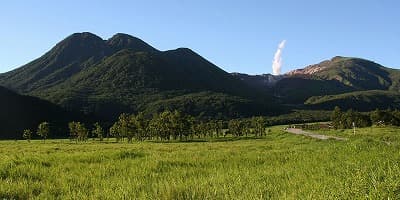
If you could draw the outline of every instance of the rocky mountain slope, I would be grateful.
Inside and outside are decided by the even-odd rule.
[[[302,69],[297,69],[280,76],[264,75],[259,75],[253,76],[237,73],[232,75],[244,81],[248,85],[262,89],[274,95],[281,100],[282,104],[299,105],[303,105],[310,97],[321,97],[335,95],[339,98],[347,98],[349,95],[340,95],[345,93],[348,94],[358,91],[357,96],[365,95],[365,98],[360,98],[360,104],[369,104],[371,108],[378,107],[378,104],[383,101],[390,104],[386,107],[395,107],[395,102],[387,99],[394,99],[389,97],[382,101],[377,100],[390,93],[382,93],[371,99],[371,90],[390,91],[391,94],[400,92],[400,70],[389,68],[368,60],[358,58],[344,57],[337,56],[333,58],[314,65],[310,65]],[[365,106],[358,106],[354,101],[350,107],[357,108],[365,108]],[[368,103],[361,103],[362,99],[370,99]],[[333,104],[341,106],[341,101],[336,101]],[[347,104],[342,106],[349,107]]]

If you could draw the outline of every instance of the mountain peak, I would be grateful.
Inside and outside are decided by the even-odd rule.
[[[137,38],[133,36],[125,33],[117,33],[113,35],[110,39],[117,38]]]
[[[309,65],[304,68],[300,69],[296,69],[286,73],[285,75],[292,76],[294,75],[307,76],[313,75],[326,70],[329,68],[338,67],[338,62],[342,62],[350,60],[359,60],[356,58],[340,56],[336,56],[334,57],[333,57],[329,60],[325,60],[317,64]]]
[[[75,54],[79,52],[86,54],[88,54],[88,51],[99,50],[97,49],[102,49],[105,47],[104,40],[100,37],[92,33],[88,32],[84,32],[80,33],[75,33],[69,36],[60,42],[56,45],[54,50],[57,51],[68,51],[68,54]]]
[[[66,38],[61,42],[72,41],[102,41],[104,40],[100,37],[92,33],[88,32],[82,32],[78,33],[74,33]]]
[[[332,62],[337,61],[338,61],[348,58],[348,57],[339,56],[336,56],[332,57],[330,61],[334,61]]]
[[[114,36],[107,40],[107,44],[113,48],[114,50],[131,49],[135,51],[157,51],[156,49],[148,44],[142,40],[138,38],[127,34],[122,33],[118,33],[114,35]]]
[[[172,52],[179,55],[198,55],[197,53],[192,50],[188,48],[180,47],[182,48],[173,49],[175,50],[169,50],[165,52],[170,53]]]

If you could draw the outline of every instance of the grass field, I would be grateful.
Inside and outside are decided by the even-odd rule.
[[[173,142],[167,143],[145,142],[129,144],[123,143],[106,143],[90,142],[77,144],[64,140],[35,141],[28,143],[24,141],[0,141],[0,199],[271,199],[400,199],[400,132],[398,128],[369,128],[357,130],[357,135],[352,135],[352,130],[340,131],[322,131],[320,132],[350,138],[346,141],[336,141],[332,140],[322,141],[284,133],[281,127],[274,127],[269,135],[259,139],[240,138],[216,139],[205,142]]]

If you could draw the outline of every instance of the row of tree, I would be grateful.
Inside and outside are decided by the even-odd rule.
[[[387,125],[400,126],[400,111],[398,110],[378,110],[378,109],[376,110],[371,112],[370,114],[370,118],[373,124],[380,125]]]
[[[185,140],[189,139],[207,137],[216,137],[225,136],[228,134],[235,136],[239,136],[252,134],[256,136],[261,136],[265,134],[265,128],[266,122],[264,117],[254,117],[249,120],[234,119],[227,122],[219,120],[212,120],[207,122],[199,121],[192,116],[183,114],[178,111],[168,111],[168,110],[155,115],[151,119],[147,119],[142,113],[135,115],[122,114],[110,129],[110,135],[118,139],[118,141],[127,138],[128,142],[135,140],[141,141],[146,140],[167,140],[174,139]]]
[[[43,138],[44,142],[46,140],[50,132],[50,124],[47,122],[43,122],[38,125],[38,130],[37,128],[36,134],[42,138]],[[29,129],[27,129],[23,131],[23,138],[27,140],[28,140],[29,143],[30,141],[33,136],[33,132]]]
[[[367,127],[373,125],[379,125],[377,126],[387,125],[400,126],[400,110],[377,110],[367,113],[363,113],[357,112],[351,109],[345,112],[340,109],[339,107],[335,107],[332,113],[331,118],[332,124],[334,128],[339,129],[353,128],[353,126],[360,127]]]
[[[195,138],[216,137],[224,137],[229,134],[236,137],[245,135],[246,136],[253,135],[257,137],[265,135],[265,131],[266,121],[264,117],[255,117],[248,119],[234,119],[229,121],[213,120],[205,122],[200,121],[189,115],[186,115],[178,111],[168,111],[168,110],[155,115],[151,118],[147,118],[142,113],[134,114],[121,114],[116,122],[106,132],[99,123],[95,123],[90,131],[82,122],[71,122],[68,124],[70,139],[79,142],[88,140],[89,137],[96,138],[101,141],[105,138],[114,137],[119,141],[127,140],[127,142],[149,140],[186,140]],[[38,125],[37,133],[44,141],[50,134],[50,125],[47,121]],[[31,130],[24,130],[23,137],[29,141],[33,136]]]

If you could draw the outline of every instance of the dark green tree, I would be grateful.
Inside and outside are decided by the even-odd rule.
[[[78,134],[77,132],[77,128],[76,126],[77,122],[69,122],[68,127],[69,127],[69,131],[70,139],[73,140],[77,141]]]
[[[68,125],[70,133],[71,140],[72,139],[76,141],[76,142],[81,141],[86,141],[88,137],[89,132],[83,123],[79,122],[70,122]]]
[[[78,135],[78,141],[87,141],[89,133],[88,129],[87,129],[83,123],[77,122],[76,126],[76,130]]]
[[[197,136],[197,138],[199,138],[203,135],[202,130],[202,122],[197,121],[193,121],[191,127],[191,129],[192,137]]]
[[[151,139],[151,134],[150,136],[148,128],[149,124],[149,119],[148,121],[143,113],[138,113],[138,115],[136,115],[134,121],[136,125],[137,129],[137,140],[143,141],[144,140],[147,138],[147,139]]]
[[[387,125],[392,124],[394,116],[392,115],[392,111],[388,110],[380,110],[376,109],[376,110],[371,112],[370,114],[370,118],[373,124],[380,125]]]
[[[264,117],[258,116],[260,117],[253,117],[251,120],[253,130],[254,128],[254,133],[256,137],[259,136],[263,136],[265,133],[265,129],[266,121]]]
[[[132,142],[131,141],[134,135],[134,133],[132,130],[131,124],[130,120],[131,120],[129,115],[125,113],[124,113],[119,116],[117,124],[118,126],[118,130],[121,137],[122,135],[122,141],[125,136],[127,138],[128,142]]]
[[[30,141],[32,137],[32,131],[29,129],[25,129],[23,132],[23,138],[26,139],[30,144]]]
[[[333,111],[331,115],[331,119],[333,127],[336,129],[346,128],[344,126],[344,124],[343,113],[339,107],[337,106],[336,106]]]
[[[118,121],[116,122],[110,127],[109,132],[111,136],[115,137],[117,142],[121,141],[122,137],[121,132],[119,129],[120,126]]]
[[[391,124],[395,126],[400,126],[400,111],[398,110],[394,110],[393,112],[392,110],[392,115]]]
[[[173,134],[174,134],[175,138],[177,135],[179,138],[179,140],[183,140],[183,138],[187,139],[187,138],[190,134],[191,122],[190,117],[179,112],[180,111],[175,110],[172,114],[171,112],[171,122],[174,130],[175,130]]]
[[[162,140],[169,140],[174,133],[175,132],[174,127],[176,126],[172,123],[171,122],[171,118],[172,112],[167,110],[167,111],[162,112],[153,116],[152,120],[150,121],[149,128],[153,135],[155,135]]]
[[[50,133],[50,124],[47,122],[43,122],[38,125],[37,134],[38,135],[43,138],[44,143],[45,141],[49,135]]]
[[[222,133],[224,126],[224,122],[222,120],[218,120],[217,122],[216,120],[216,136],[219,137]]]
[[[364,127],[371,126],[372,124],[369,116],[362,114],[351,109],[350,109],[342,115],[343,127],[341,128],[353,128],[353,122],[356,127]]]
[[[239,136],[243,135],[244,125],[244,123],[239,119],[233,119],[229,121],[228,126],[229,131],[232,135],[237,137],[238,136]]]
[[[104,135],[104,131],[100,124],[97,121],[93,126],[92,134],[93,136],[98,138],[100,140],[98,141],[103,141]]]

